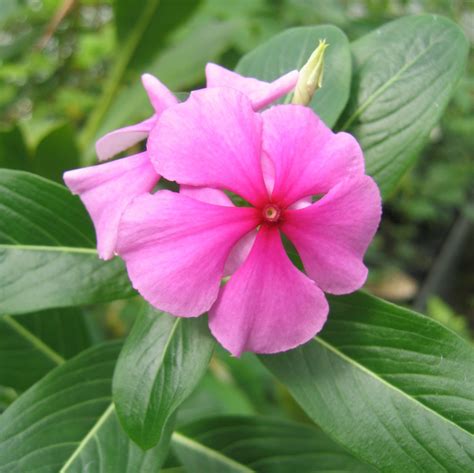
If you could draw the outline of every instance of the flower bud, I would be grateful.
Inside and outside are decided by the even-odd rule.
[[[323,40],[319,40],[319,44],[306,63],[299,72],[299,76],[292,101],[293,104],[304,105],[308,105],[312,98],[315,91],[322,87],[324,64],[324,52],[329,45],[324,38]]]

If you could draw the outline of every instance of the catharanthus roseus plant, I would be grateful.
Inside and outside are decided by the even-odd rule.
[[[102,91],[80,135],[81,159],[67,160],[74,149],[63,132],[48,136],[18,168],[0,169],[0,472],[90,473],[219,472],[408,472],[471,472],[474,455],[474,351],[471,344],[436,321],[360,291],[376,258],[384,259],[386,225],[382,225],[373,253],[365,255],[381,220],[381,198],[388,198],[440,119],[464,67],[467,45],[461,30],[449,20],[428,14],[393,21],[350,43],[343,31],[330,25],[290,28],[241,57],[235,72],[207,61],[230,61],[255,35],[229,35],[229,28],[245,28],[235,21],[205,24],[203,37],[196,34],[209,10],[200,8],[197,19],[165,40],[177,9],[192,11],[198,0],[143,2],[143,9],[128,1],[116,0],[117,60],[108,79],[95,92]],[[17,131],[0,131],[0,163],[11,164],[10,154],[21,152]],[[49,176],[45,163],[65,179],[66,187],[34,174]],[[90,155],[95,140],[99,164],[87,167]],[[390,202],[382,218],[393,224]],[[180,103],[176,91],[191,91]],[[153,110],[148,115],[143,107],[148,100]],[[135,81],[146,70],[157,72],[159,79],[147,73]],[[78,105],[68,94],[68,106]]]
[[[364,174],[364,160],[360,147],[350,134],[331,132],[310,108],[298,105],[277,105],[262,113],[254,110],[271,101],[264,94],[272,87],[208,65],[209,88],[193,93],[184,104],[167,106],[151,128],[146,151],[138,159],[153,165],[155,173],[139,166],[134,172],[123,172],[123,164],[138,158],[132,157],[110,165],[67,173],[64,178],[71,189],[79,193],[89,209],[97,229],[124,260],[134,287],[155,307],[177,316],[194,317],[209,311],[210,329],[219,342],[236,356],[247,350],[265,354],[284,351],[304,343],[320,331],[327,318],[328,306],[322,290],[339,295],[361,288],[368,274],[362,259],[380,221],[380,198],[375,182]],[[308,276],[293,266],[283,247],[280,231],[290,239],[300,254]],[[159,175],[183,185],[178,195],[165,191],[149,192]],[[252,207],[235,207],[223,191],[231,191],[247,201]],[[125,187],[131,179],[142,196]],[[230,274],[232,278],[220,289],[222,277]],[[145,186],[139,177],[156,176]],[[280,96],[289,90],[286,84],[278,89]],[[323,196],[318,202],[311,202],[315,195]],[[117,164],[121,166],[122,174],[116,174]],[[163,103],[170,94],[164,89]],[[211,87],[220,81],[225,87]],[[159,91],[154,100],[160,102]]]
[[[355,139],[346,133],[333,134],[309,108],[295,105],[277,105],[262,113],[255,112],[246,96],[232,89],[220,88],[193,92],[187,102],[164,112],[156,129],[151,131],[148,143],[148,154],[158,173],[185,186],[180,194],[162,191],[135,199],[124,212],[119,232],[117,251],[125,260],[132,283],[151,304],[174,315],[194,317],[208,311],[210,329],[219,342],[236,356],[246,351],[272,353],[287,350],[306,342],[322,329],[329,309],[322,290],[340,295],[361,288],[368,274],[362,257],[376,230],[380,217],[380,197],[375,182],[364,174],[363,155]],[[299,251],[308,276],[294,267],[284,250],[280,233],[286,235]],[[250,207],[235,207],[221,190],[231,191],[249,202]],[[230,280],[221,288],[221,278],[231,273]],[[323,194],[319,201],[312,203],[311,196]]]

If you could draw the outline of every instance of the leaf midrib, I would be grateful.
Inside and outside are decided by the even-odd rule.
[[[50,360],[57,365],[63,364],[66,360],[54,350],[50,347],[42,340],[22,325],[9,315],[4,315],[0,317],[0,321],[3,321],[5,323],[21,337],[31,344],[35,348],[46,356]]]
[[[411,67],[434,46],[442,41],[438,40],[433,42],[425,49],[421,52],[411,61],[405,64],[396,74],[391,77],[368,97],[365,102],[358,107],[355,111],[346,121],[342,126],[340,130],[347,130],[360,115],[381,95],[393,84],[397,82],[407,70]]]
[[[69,253],[73,253],[88,254],[97,255],[97,250],[94,248],[79,247],[67,246],[57,246],[35,245],[21,244],[17,245],[7,244],[0,244],[0,249],[11,250],[16,250],[38,252],[50,252]]]
[[[74,451],[69,457],[67,461],[61,469],[59,473],[66,473],[68,468],[73,464],[76,459],[92,438],[93,438],[103,425],[110,417],[114,413],[115,409],[114,404],[110,403],[107,408],[95,423],[93,426],[83,438]]]
[[[9,315],[0,316],[0,320],[4,320],[11,328],[49,358],[58,366],[62,365],[65,361],[63,358],[44,342],[27,329],[17,322]],[[88,443],[95,435],[103,425],[115,411],[114,404],[111,402],[104,411],[102,415],[98,419],[93,426],[83,438],[74,451],[69,457],[59,473],[66,473],[68,468],[72,465],[75,459],[77,458]]]
[[[147,411],[146,415],[148,415],[150,408],[151,403],[152,405],[152,398],[154,394],[154,390],[158,378],[158,374],[164,367],[165,360],[168,354],[168,350],[173,342],[174,335],[178,329],[180,325],[182,319],[176,316],[176,320],[173,321],[173,324],[168,337],[165,344],[159,364],[159,368],[156,372],[155,380],[149,393],[148,399],[148,403],[146,411]],[[169,412],[165,420],[167,420],[172,413],[173,412]]]
[[[325,348],[351,365],[393,390],[400,394],[412,402],[420,406],[425,410],[438,417],[444,421],[450,424],[455,428],[460,430],[469,436],[474,438],[474,435],[458,424],[449,419],[430,407],[424,404],[398,387],[390,383],[373,371],[348,356],[326,341],[319,337],[315,337],[314,340]]]
[[[235,469],[239,469],[243,473],[255,473],[255,470],[249,468],[241,464],[219,452],[208,447],[203,444],[196,441],[178,432],[174,432],[171,438],[172,442],[180,444],[197,451],[203,452],[212,458],[216,459],[222,463],[226,463]]]

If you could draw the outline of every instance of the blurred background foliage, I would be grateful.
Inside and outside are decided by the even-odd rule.
[[[332,24],[340,27],[352,41],[386,22],[408,14],[433,13],[448,16],[461,26],[472,44],[474,40],[474,1],[467,0],[177,0],[0,0],[0,166],[31,171],[60,182],[64,170],[95,162],[94,141],[105,132],[150,116],[151,110],[138,78],[145,72],[156,74],[172,91],[183,92],[204,85],[204,66],[209,60],[232,68],[241,56],[285,28],[301,25]],[[410,171],[385,205],[382,226],[366,258],[371,270],[368,289],[377,295],[425,312],[467,338],[474,323],[474,231],[474,57],[471,53],[466,72],[442,121],[432,132],[430,141],[416,167]],[[179,412],[183,422],[210,413],[272,413],[277,400],[292,417],[305,418],[283,389],[268,380],[269,374],[248,354],[237,362],[220,352],[215,357],[201,387]],[[118,301],[104,306],[88,308],[91,335],[94,341],[126,334],[141,303]],[[11,399],[12,391],[0,389],[0,408]]]

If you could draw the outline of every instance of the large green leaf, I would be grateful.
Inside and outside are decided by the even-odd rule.
[[[76,144],[75,131],[70,124],[66,123],[56,127],[43,137],[37,146],[33,160],[34,173],[61,183],[63,182],[62,176],[65,171],[79,167],[79,152]]]
[[[0,130],[0,168],[8,168],[26,170],[31,167],[31,163],[29,153],[22,131],[18,126],[15,126],[7,130]]]
[[[307,414],[324,430],[358,456],[385,472],[437,472],[464,473],[471,470],[474,462],[474,349],[469,343],[431,319],[359,292],[351,296],[332,298],[329,320],[321,335],[298,349],[279,355],[261,357],[265,365],[284,383]]]
[[[184,425],[194,421],[213,416],[222,415],[255,415],[256,411],[246,393],[240,388],[219,363],[217,359],[213,357],[210,367],[193,393],[183,403],[179,408],[176,423],[177,426]]]
[[[75,133],[70,124],[63,123],[47,127],[47,131],[40,128],[42,135],[36,147],[35,141],[31,135],[29,140],[25,138],[21,128],[16,126],[8,130],[0,130],[0,168],[16,169],[31,172],[56,181],[62,183],[62,175],[67,170],[79,167],[79,152],[76,144]],[[38,134],[37,129],[34,133],[30,130],[30,135]],[[29,148],[36,148],[30,152]]]
[[[17,393],[12,388],[3,386],[0,385],[0,414],[16,399],[17,395]]]
[[[310,105],[329,126],[333,126],[344,108],[349,97],[351,76],[351,60],[349,44],[345,34],[335,26],[316,26],[314,27],[298,27],[287,30],[277,35],[243,57],[238,64],[236,70],[242,74],[270,82],[285,73],[295,69],[301,69],[318,44],[319,39],[326,39],[330,46],[326,49],[323,87],[315,93]]]
[[[164,436],[162,444],[145,453],[130,441],[121,429],[111,401],[111,379],[120,345],[114,342],[92,348],[55,369],[15,401],[0,417],[0,473],[24,473],[38,471],[45,473],[85,473],[155,473],[159,468],[166,454],[169,439]]]
[[[107,262],[99,260],[96,253],[92,226],[88,217],[78,198],[71,195],[66,188],[34,175],[19,171],[0,170],[0,313],[9,314],[32,312],[48,308],[78,305],[112,300],[133,295],[122,261],[117,259]]]
[[[191,15],[201,2],[201,0],[151,0],[146,3],[144,8],[138,8],[136,0],[115,0],[114,5],[116,27],[119,44],[125,45],[130,41],[130,37],[135,35],[139,37],[130,60],[129,67],[141,69],[152,59],[156,57],[157,52],[165,47],[168,36]]]
[[[286,421],[254,417],[217,417],[196,422],[182,428],[172,436],[172,446],[188,472],[225,473],[249,472],[270,473],[309,473],[326,472],[369,473],[377,471],[354,457],[333,441],[317,428]]]
[[[91,345],[90,337],[81,311],[77,309],[52,309],[46,311],[30,314],[25,314],[13,317],[8,315],[0,316],[0,385],[8,386],[20,391],[25,390],[41,378],[65,359],[72,357]]]
[[[342,127],[354,133],[360,142],[365,153],[368,173],[375,177],[384,195],[389,194],[412,163],[442,114],[464,69],[468,48],[468,44],[461,29],[448,19],[433,15],[424,15],[403,18],[387,24],[351,44],[354,60],[354,88],[349,106]]]
[[[156,311],[151,308],[144,313],[137,320],[127,340],[119,359],[114,379],[114,399],[120,419],[129,436],[143,448],[149,448],[155,445],[160,439],[171,415],[191,393],[197,385],[206,371],[214,346],[214,342],[208,331],[206,317],[185,319],[173,317]]]

